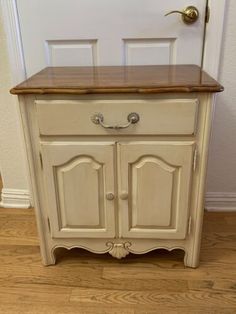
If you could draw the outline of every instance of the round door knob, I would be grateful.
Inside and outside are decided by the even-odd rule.
[[[106,199],[112,201],[110,200],[114,200],[114,196],[115,197],[113,193],[107,193],[106,195]]]
[[[125,200],[129,199],[128,198],[128,193],[124,191],[120,194],[120,199]]]

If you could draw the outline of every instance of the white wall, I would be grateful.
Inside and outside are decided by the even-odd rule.
[[[0,10],[0,41],[1,45],[0,54],[0,171],[3,182],[2,205],[6,207],[10,206],[21,207],[27,207],[29,203],[28,187],[26,171],[26,165],[24,151],[24,147],[17,109],[16,97],[10,95],[9,90],[13,84],[13,80],[10,74],[11,73],[8,55],[6,37],[3,26],[2,13]]]
[[[207,191],[208,206],[209,208],[217,206],[221,209],[227,207],[236,208],[236,21],[235,17],[236,9],[236,0],[228,0],[226,5],[225,24],[222,47],[221,65],[220,66],[219,80],[225,88],[225,91],[217,96],[212,135],[208,168]],[[213,205],[217,200],[219,204]]]
[[[228,208],[232,208],[236,209],[236,21],[235,17],[236,7],[236,0],[227,0],[224,37],[223,43],[222,60],[220,68],[220,75],[219,79],[225,88],[225,92],[218,96],[217,100],[210,151],[209,167],[207,185],[207,207],[223,209]],[[13,84],[13,80],[10,75],[10,67],[8,57],[6,39],[2,23],[1,11],[0,14],[0,40],[1,44],[0,55],[0,169],[3,180],[4,189],[2,197],[4,207],[15,203],[16,207],[28,206],[29,202],[27,175],[25,164],[26,160],[24,152],[24,147],[19,120],[15,98],[8,93]]]

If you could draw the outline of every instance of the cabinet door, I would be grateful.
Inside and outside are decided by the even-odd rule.
[[[190,142],[135,142],[137,143],[118,144],[119,182],[120,235],[122,237],[173,239],[185,239],[188,222],[189,200],[191,185],[191,179],[194,143]]]
[[[42,151],[43,169],[48,205],[48,213],[50,220],[52,238],[74,238],[78,237],[89,238],[103,238],[115,236],[114,200],[112,196],[114,193],[114,167],[113,163],[114,155],[114,143],[63,142],[57,143],[42,143],[41,147]]]

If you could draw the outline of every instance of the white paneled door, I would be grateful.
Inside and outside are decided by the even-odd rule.
[[[82,66],[105,65],[139,65],[162,64],[201,64],[204,32],[206,0],[124,0],[17,0],[20,25],[27,75],[28,77],[46,66]],[[165,14],[173,10],[183,10],[190,5],[195,6],[199,11],[199,19],[194,23],[190,25],[184,23],[180,14],[176,13],[165,17]]]

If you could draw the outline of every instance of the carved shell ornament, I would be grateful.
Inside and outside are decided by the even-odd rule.
[[[129,248],[131,245],[131,243],[129,242],[121,243],[117,243],[109,242],[105,244],[109,247],[109,251],[108,251],[110,255],[118,259],[121,259],[127,256],[130,252],[129,253]]]

